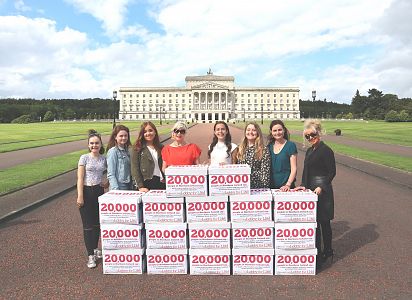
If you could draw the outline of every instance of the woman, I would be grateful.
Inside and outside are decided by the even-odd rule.
[[[155,126],[152,122],[145,122],[141,125],[139,134],[131,152],[131,174],[137,189],[142,192],[147,192],[152,189],[165,189],[164,175],[163,175],[161,170],[163,161],[161,155],[162,146],[160,142],[158,132]]]
[[[330,257],[332,263],[334,253],[332,246],[332,233],[330,220],[334,219],[334,197],[332,185],[332,181],[336,174],[336,169],[334,153],[328,146],[321,141],[322,126],[319,120],[307,119],[304,124],[304,136],[311,146],[306,152],[302,177],[302,186],[296,190],[308,188],[312,190],[318,195],[317,210],[317,219],[318,225],[316,231],[316,246],[320,255],[319,265],[324,262]],[[321,246],[323,240],[323,252]]]
[[[267,147],[264,146],[263,141],[263,136],[260,128],[258,124],[254,122],[249,122],[245,128],[244,136],[240,144],[233,154],[234,163],[241,164],[248,164],[251,168],[251,189],[268,188],[270,187],[270,155]]]
[[[211,165],[215,165],[232,164],[232,152],[236,149],[237,145],[231,142],[231,136],[228,125],[223,121],[217,121],[214,126],[214,134],[212,142],[209,146],[208,155]]]
[[[98,245],[100,234],[98,197],[104,193],[104,187],[108,187],[103,175],[106,168],[106,158],[103,156],[104,150],[100,134],[93,130],[89,130],[88,147],[89,153],[81,155],[78,165],[77,180],[77,201],[83,225],[84,240],[88,255],[87,267],[92,268],[96,267],[96,260],[102,257],[101,251],[98,249]]]
[[[129,137],[130,135],[128,127],[121,125],[117,125],[113,130],[108,143],[107,150],[107,176],[109,180],[110,186],[110,190],[132,190],[130,159],[130,155],[128,149],[131,144]]]
[[[195,144],[185,142],[185,136],[187,131],[187,127],[185,123],[181,122],[177,122],[172,129],[172,138],[174,141],[170,145],[164,146],[161,153],[162,155],[163,163],[162,170],[164,171],[168,166],[179,165],[195,165],[199,164],[199,160],[201,153],[201,149]]]
[[[280,120],[273,120],[270,125],[270,131],[271,133],[268,138],[269,142],[268,146],[271,157],[271,188],[278,189],[282,191],[289,191],[290,189],[295,187],[295,182],[297,170],[297,148],[295,144],[289,140],[289,133],[283,122]]]

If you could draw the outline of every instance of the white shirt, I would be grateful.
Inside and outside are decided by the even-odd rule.
[[[161,173],[158,161],[158,151],[157,153],[156,149],[152,149],[151,147],[147,147],[149,150],[151,154],[155,164],[154,169],[153,176],[157,176],[160,177],[161,181],[163,178],[162,173]]]
[[[226,164],[231,164],[232,160],[231,155],[228,155],[227,151],[227,147],[225,143],[223,142],[218,142],[214,147],[210,155],[211,165],[220,165],[221,163]],[[231,152],[232,152],[237,148],[237,144],[232,143],[231,146],[232,144]],[[210,146],[209,144],[209,148],[210,150]]]

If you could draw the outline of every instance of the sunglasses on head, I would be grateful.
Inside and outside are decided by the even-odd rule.
[[[306,136],[304,137],[308,140],[311,140],[309,139],[314,138],[318,136],[319,135],[315,132],[313,132],[309,134],[304,135]]]
[[[186,130],[184,129],[175,129],[172,131],[176,134],[180,133],[181,134],[185,134],[186,132]]]

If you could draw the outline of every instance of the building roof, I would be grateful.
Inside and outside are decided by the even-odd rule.
[[[213,73],[209,67],[209,70],[206,75],[196,76],[186,76],[185,79],[186,83],[188,81],[234,81],[234,77],[232,76],[223,76],[213,75]]]

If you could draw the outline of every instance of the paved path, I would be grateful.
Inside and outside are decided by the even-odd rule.
[[[79,298],[124,298],[129,297],[149,299],[169,298],[174,299],[212,298],[217,299],[271,299],[275,298],[320,299],[410,299],[412,295],[412,267],[410,251],[412,244],[412,235],[410,189],[367,174],[338,163],[334,186],[336,197],[336,217],[333,223],[333,245],[336,252],[335,263],[315,276],[206,276],[112,275],[103,275],[101,263],[96,269],[90,270],[85,267],[86,257],[83,243],[81,221],[75,204],[76,194],[74,190],[21,216],[0,225],[0,267],[0,299],[29,298],[51,298],[56,299]],[[187,139],[204,147],[209,141],[206,137],[211,133],[209,125],[199,125],[191,129]],[[298,179],[301,175],[304,154],[300,151],[298,157]],[[234,142],[242,133],[233,130]]]

